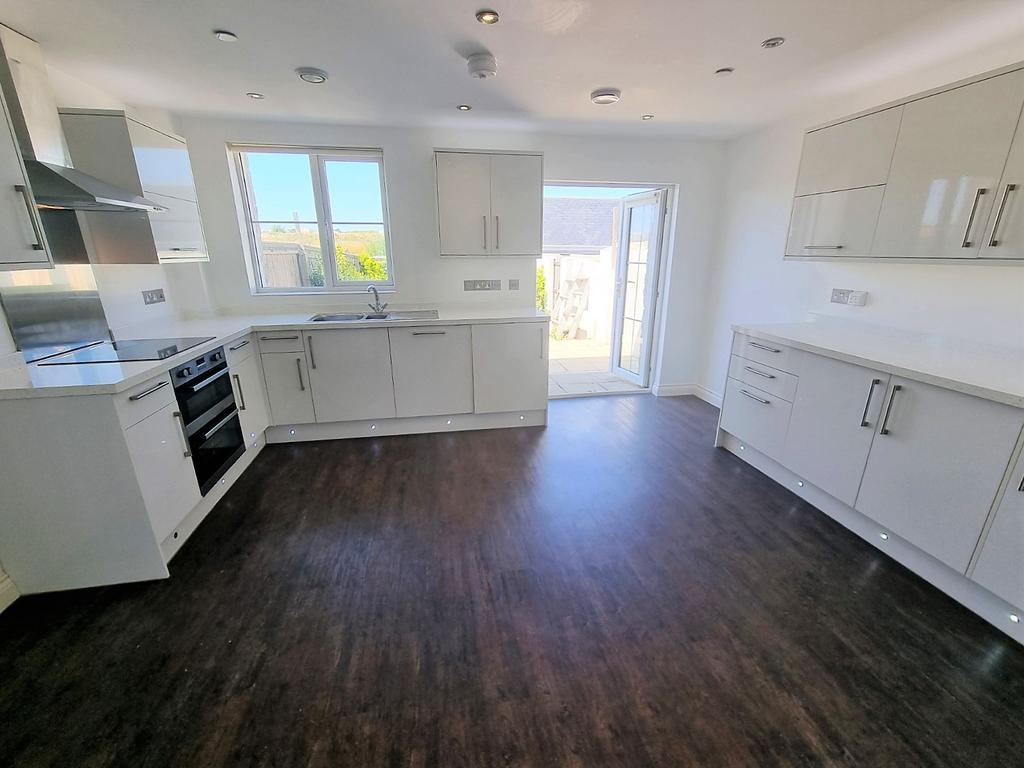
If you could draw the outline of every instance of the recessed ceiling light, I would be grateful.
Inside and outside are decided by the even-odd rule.
[[[1019,615],[1012,613],[1009,616],[1010,621],[1014,623],[1020,623],[1020,619]]]
[[[468,111],[472,110],[472,106],[467,104],[461,104],[456,107],[460,111]]]
[[[655,117],[654,116],[653,114],[643,114],[641,117],[642,120],[647,121],[651,120]]]
[[[246,95],[251,99],[257,100],[261,100],[265,98],[264,94],[257,92],[247,92]]]
[[[608,105],[613,104],[619,101],[621,97],[621,90],[614,88],[607,88],[593,91],[590,96],[592,103],[600,105]]]
[[[217,29],[213,31],[213,34],[217,40],[224,42],[234,42],[238,40],[238,38],[236,34],[226,30]]]
[[[784,44],[786,38],[780,37],[771,37],[761,42],[761,46],[767,49],[771,49],[779,47]]]
[[[306,67],[302,67],[295,70],[299,77],[305,82],[313,84],[322,84],[329,78],[325,71],[316,68]]]
[[[731,75],[735,71],[733,67],[723,67],[715,70],[714,75],[718,77],[725,77]]]
[[[490,25],[498,23],[500,17],[496,11],[489,9],[481,9],[475,15],[477,21],[483,24]]]

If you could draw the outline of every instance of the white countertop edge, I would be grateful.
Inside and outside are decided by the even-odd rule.
[[[1019,408],[1024,408],[1024,394],[1001,390],[915,368],[909,368],[880,359],[855,354],[831,347],[794,338],[785,334],[775,333],[756,325],[734,324],[731,329],[737,333],[781,344],[804,351],[818,354],[844,362],[878,369],[888,373]]]
[[[46,384],[18,386],[4,380],[4,369],[0,365],[0,401],[36,398],[118,394],[161,375],[199,355],[252,333],[297,330],[328,330],[455,325],[476,325],[510,323],[548,323],[550,317],[537,311],[533,314],[512,313],[478,317],[457,313],[432,319],[313,322],[308,320],[225,315],[187,320],[174,320],[150,323],[122,330],[117,336],[124,339],[133,338],[190,336],[214,336],[211,340],[162,360],[130,363],[100,363],[82,364],[92,370],[100,366],[139,365],[139,370],[123,375],[115,381],[98,383]],[[37,365],[21,362],[6,371],[17,370],[23,373]],[[46,366],[59,378],[59,366]],[[20,358],[20,353],[7,357]]]

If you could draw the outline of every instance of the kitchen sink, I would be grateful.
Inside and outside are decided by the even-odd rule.
[[[373,320],[393,321],[402,320],[438,320],[438,310],[412,310],[381,313],[335,313],[317,314],[309,318],[309,322],[359,322]]]

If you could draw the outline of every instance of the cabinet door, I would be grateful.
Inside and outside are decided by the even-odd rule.
[[[848,505],[854,504],[871,445],[889,378],[888,374],[812,354],[802,354],[797,365],[799,378],[783,454],[782,463],[793,472]]]
[[[198,205],[194,202],[147,192],[148,199],[166,209],[148,214],[149,222],[160,263],[187,261],[208,261],[207,250]]]
[[[395,417],[396,413],[394,388],[387,328],[311,331],[304,334],[310,360],[310,378],[317,422],[321,423]]]
[[[0,268],[36,268],[52,266],[42,225],[32,194],[5,102],[0,93],[0,198]]]
[[[189,155],[185,141],[128,118],[126,122],[130,138],[139,180],[145,196],[155,194],[196,202],[196,196]]]
[[[126,441],[149,517],[158,542],[165,539],[201,499],[200,492],[192,460],[186,455],[187,447],[176,405],[172,403],[125,430]]]
[[[543,183],[542,158],[537,156],[495,154],[491,158],[491,175],[490,192],[494,234],[491,253],[499,255],[540,257],[542,249],[542,229]]]
[[[886,184],[904,107],[899,106],[807,133],[804,139],[796,191],[797,196]]]
[[[390,328],[389,333],[395,392],[396,414],[400,417],[471,413],[473,409],[472,343],[470,326],[430,326],[415,328]]]
[[[274,425],[310,423],[315,422],[312,395],[304,353],[262,353],[261,358],[268,402]]]
[[[490,156],[482,153],[465,153],[439,152],[435,155],[437,175],[437,192],[440,242],[441,255],[485,255],[491,252],[494,234],[490,219],[491,209],[490,192]]]
[[[499,324],[473,325],[472,332],[473,380],[475,412],[482,413],[547,409],[548,344],[548,323]]]
[[[870,255],[872,243],[885,186],[869,187],[803,196],[794,199],[786,255],[793,256],[816,256],[833,257]]]
[[[262,373],[259,368],[260,359],[255,355],[249,355],[239,362],[231,364],[231,377],[242,430],[247,443],[262,434],[270,424],[270,419]]]
[[[1013,605],[1024,608],[1024,455],[1022,455],[1016,465],[983,546],[972,576],[973,580]]]
[[[883,409],[880,428],[873,441],[855,508],[961,573],[965,573],[1024,421],[1024,410],[894,376]]]
[[[977,258],[995,196],[995,188],[1005,164],[1024,98],[1024,71],[1017,71],[921,99],[906,105],[872,250],[875,256],[938,258]]]
[[[995,191],[993,213],[986,228],[980,255],[982,258],[999,259],[1024,259],[1024,115],[1019,122],[1002,178]]]

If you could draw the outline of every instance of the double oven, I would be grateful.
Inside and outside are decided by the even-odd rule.
[[[174,369],[170,373],[185,430],[191,456],[202,495],[206,495],[233,464],[245,452],[245,444],[223,347],[218,347]]]

